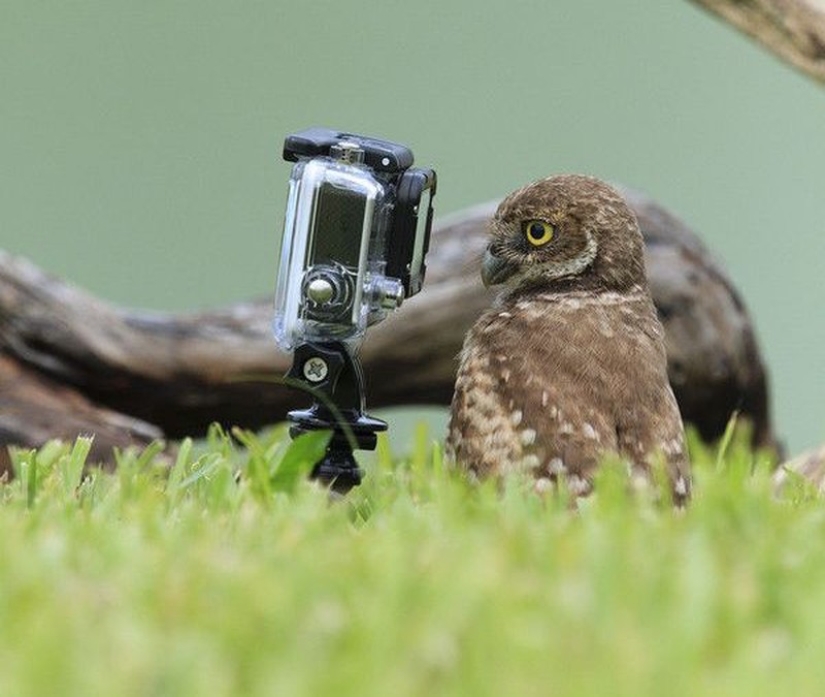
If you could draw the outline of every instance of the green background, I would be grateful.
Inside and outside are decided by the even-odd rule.
[[[587,172],[644,190],[697,228],[727,266],[750,306],[770,368],[779,429],[794,451],[825,438],[825,321],[823,315],[825,91],[687,2],[473,2],[465,0],[430,2],[213,2],[47,2],[4,0],[0,6],[0,247],[32,258],[45,268],[120,304],[163,309],[185,309],[221,304],[272,291],[288,167],[279,160],[283,135],[310,125],[324,125],[382,136],[411,145],[419,163],[435,167],[439,174],[438,213],[442,215],[503,194],[535,178],[562,171]]]

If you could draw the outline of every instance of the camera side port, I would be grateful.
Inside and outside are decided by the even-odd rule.
[[[368,324],[372,325],[382,320],[392,311],[400,307],[405,297],[405,291],[403,283],[399,280],[381,275],[376,275],[371,277],[366,287],[366,294],[369,304]]]

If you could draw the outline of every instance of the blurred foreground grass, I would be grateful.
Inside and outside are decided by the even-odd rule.
[[[598,495],[573,514],[561,497],[538,498],[524,482],[512,481],[501,491],[490,485],[472,487],[443,467],[439,449],[422,429],[408,455],[392,454],[383,440],[363,486],[335,504],[303,475],[323,443],[309,438],[289,447],[282,428],[260,435],[238,433],[240,445],[215,429],[204,444],[184,442],[170,472],[154,450],[121,454],[116,473],[83,472],[88,440],[14,454],[18,477],[0,489],[0,695],[579,695],[816,694],[825,679],[825,505],[802,481],[773,494],[768,468],[735,438],[721,454],[694,443],[695,498],[688,511],[676,512],[642,496],[629,497],[619,471],[608,467],[597,486]]]

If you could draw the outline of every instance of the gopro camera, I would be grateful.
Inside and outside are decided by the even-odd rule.
[[[276,286],[274,332],[279,347],[288,352],[301,343],[337,341],[353,344],[363,338],[367,327],[382,320],[405,299],[419,293],[423,283],[433,214],[432,199],[437,188],[435,171],[413,167],[413,153],[403,145],[354,134],[313,127],[287,137],[284,142],[283,159],[296,163],[290,175],[279,271]]]

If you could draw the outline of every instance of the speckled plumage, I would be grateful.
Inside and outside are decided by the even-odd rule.
[[[501,475],[513,471],[531,471],[540,490],[563,476],[570,490],[579,495],[590,493],[593,471],[606,453],[616,453],[630,464],[633,476],[647,476],[656,457],[665,460],[675,501],[684,501],[691,493],[682,422],[668,379],[662,327],[657,317],[645,275],[642,237],[633,214],[617,191],[593,177],[564,175],[538,181],[511,194],[501,204],[491,222],[491,236],[482,271],[486,284],[506,284],[495,306],[482,315],[468,334],[463,347],[452,406],[447,445],[457,463],[480,476]],[[542,230],[551,230],[549,241],[536,244]]]

